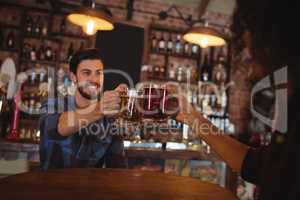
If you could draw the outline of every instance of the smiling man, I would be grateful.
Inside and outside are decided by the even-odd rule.
[[[122,139],[118,136],[110,133],[111,127],[111,119],[119,113],[120,107],[120,98],[119,93],[126,90],[126,85],[119,85],[115,90],[102,93],[104,77],[104,65],[99,50],[95,49],[88,49],[77,52],[70,61],[71,80],[77,85],[76,91],[74,96],[68,96],[63,99],[49,99],[42,107],[43,113],[40,118],[40,129],[41,133],[40,154],[41,167],[44,171],[48,169],[92,167],[104,167],[115,168],[126,167],[124,160],[124,148]]]

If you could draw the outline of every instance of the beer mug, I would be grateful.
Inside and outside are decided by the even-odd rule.
[[[142,109],[141,110],[143,119],[150,119],[156,121],[164,121],[171,117],[176,115],[178,111],[178,103],[177,98],[176,98],[170,94],[166,86],[165,85],[151,84],[147,84],[142,87],[143,89],[142,97],[140,99],[141,103],[140,104]]]
[[[121,101],[120,106],[120,111],[119,118],[126,121],[130,121],[135,122],[140,120],[140,113],[136,105],[137,105],[139,98],[137,90],[133,89],[129,89],[126,93],[120,94]]]

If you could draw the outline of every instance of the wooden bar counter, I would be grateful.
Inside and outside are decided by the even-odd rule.
[[[169,200],[185,200],[189,199],[198,200],[238,200],[231,192],[213,184],[201,182],[201,181],[187,177],[180,177],[168,175],[162,173],[115,169],[85,169],[76,169],[56,170],[44,172],[37,171],[20,174],[0,179],[0,190],[1,198],[13,200],[15,199],[46,200],[62,199],[66,200],[71,199],[101,199],[110,200],[114,199],[135,200],[156,200],[160,199]]]

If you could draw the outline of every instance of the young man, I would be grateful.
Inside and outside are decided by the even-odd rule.
[[[40,131],[41,131],[40,156],[41,166],[42,170],[63,168],[100,167],[104,166],[111,168],[125,167],[124,156],[124,148],[122,139],[116,135],[110,134],[111,126],[110,119],[116,115],[120,109],[120,98],[119,93],[126,89],[126,85],[120,85],[113,91],[107,91],[102,94],[104,76],[103,71],[104,65],[100,53],[97,49],[88,49],[77,52],[70,61],[71,80],[77,85],[75,95],[62,99],[50,99],[42,106],[43,112],[40,118]]]

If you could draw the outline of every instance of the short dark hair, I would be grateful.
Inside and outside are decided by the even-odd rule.
[[[87,48],[89,49],[80,50],[75,53],[72,57],[69,63],[70,69],[70,71],[76,74],[78,66],[79,65],[81,61],[89,59],[94,60],[94,59],[101,60],[103,63],[103,56],[100,51],[99,49],[95,48]]]

